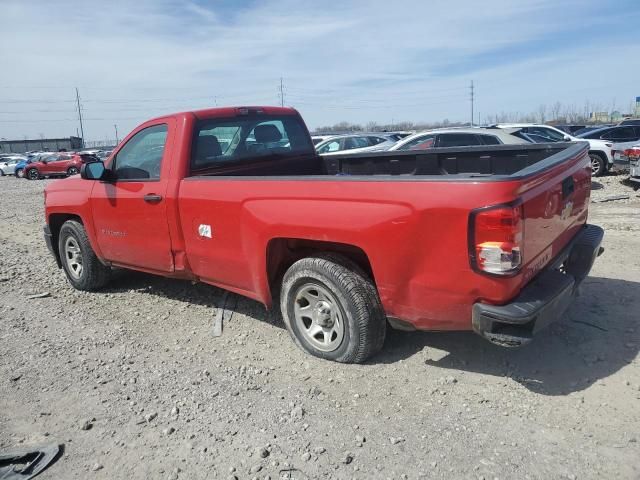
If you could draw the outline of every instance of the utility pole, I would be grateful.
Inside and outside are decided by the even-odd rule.
[[[116,147],[119,143],[118,134],[117,124],[114,124],[115,133],[116,139]]]
[[[281,106],[284,107],[284,92],[283,79],[284,78],[280,77],[279,94],[281,102]]]
[[[471,127],[473,127],[474,123],[474,84],[472,79],[470,86],[470,93],[471,113]]]
[[[76,96],[78,113],[80,126],[81,138],[81,147],[84,149],[85,142],[84,137],[83,124],[81,108],[79,94],[77,86],[76,89]]]

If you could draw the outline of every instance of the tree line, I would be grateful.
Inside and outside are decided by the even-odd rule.
[[[515,112],[503,112],[485,116],[480,125],[488,125],[500,123],[525,123],[590,125],[602,123],[602,119],[595,119],[590,116],[591,112],[601,112],[606,111],[609,115],[617,110],[615,101],[608,107],[598,103],[586,102],[581,106],[574,104],[566,104],[558,101],[550,105],[541,104],[535,111],[527,113]],[[315,129],[316,133],[372,132],[425,130],[437,128],[458,127],[470,126],[470,122],[453,122],[445,119],[437,122],[417,122],[405,121],[389,123],[381,123],[370,121],[364,124],[342,121],[333,125],[322,126]],[[626,111],[622,111],[621,115],[634,115],[635,105],[632,101]],[[478,125],[477,120],[474,125]]]

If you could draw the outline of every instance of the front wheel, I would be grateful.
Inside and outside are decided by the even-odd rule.
[[[67,171],[67,176],[70,176],[78,174],[79,172],[78,168],[74,166],[70,167],[69,167]]]
[[[282,285],[281,296],[281,308],[285,324],[295,343],[303,350],[315,356],[329,360],[345,363],[361,363],[382,349],[386,332],[386,319],[374,284],[365,274],[347,260],[336,256],[302,258],[292,265],[285,274]]]
[[[100,289],[108,283],[110,276],[110,269],[100,262],[92,248],[83,225],[77,221],[69,220],[64,223],[60,230],[58,244],[60,259],[68,280],[74,288],[80,290],[91,291]]]
[[[591,153],[589,155],[591,162],[592,176],[600,177],[605,173],[606,169],[606,160],[602,158],[599,154]]]
[[[30,180],[36,180],[41,178],[40,175],[39,171],[35,168],[31,168],[27,173],[27,178]]]
[[[24,169],[20,168],[21,169],[18,169],[14,172],[16,177],[19,178],[24,178]]]

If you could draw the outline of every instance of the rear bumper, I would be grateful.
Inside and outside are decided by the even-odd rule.
[[[610,170],[612,171],[625,172],[630,170],[630,163],[629,158],[625,157],[621,157],[619,158],[614,158],[613,164],[611,166]]]
[[[499,306],[477,303],[473,305],[472,322],[474,331],[493,343],[508,347],[516,347],[529,343],[537,332],[560,317],[572,301],[578,287],[587,276],[595,260],[603,251],[601,245],[604,234],[603,228],[592,225],[586,225],[572,240],[547,268],[539,274],[508,304]]]

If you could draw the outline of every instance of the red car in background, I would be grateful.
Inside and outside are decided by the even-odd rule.
[[[78,174],[83,163],[88,163],[99,160],[96,156],[88,154],[81,154],[64,152],[51,155],[38,162],[31,163],[25,167],[24,177],[31,180],[39,179],[44,177],[61,176],[65,177]]]

